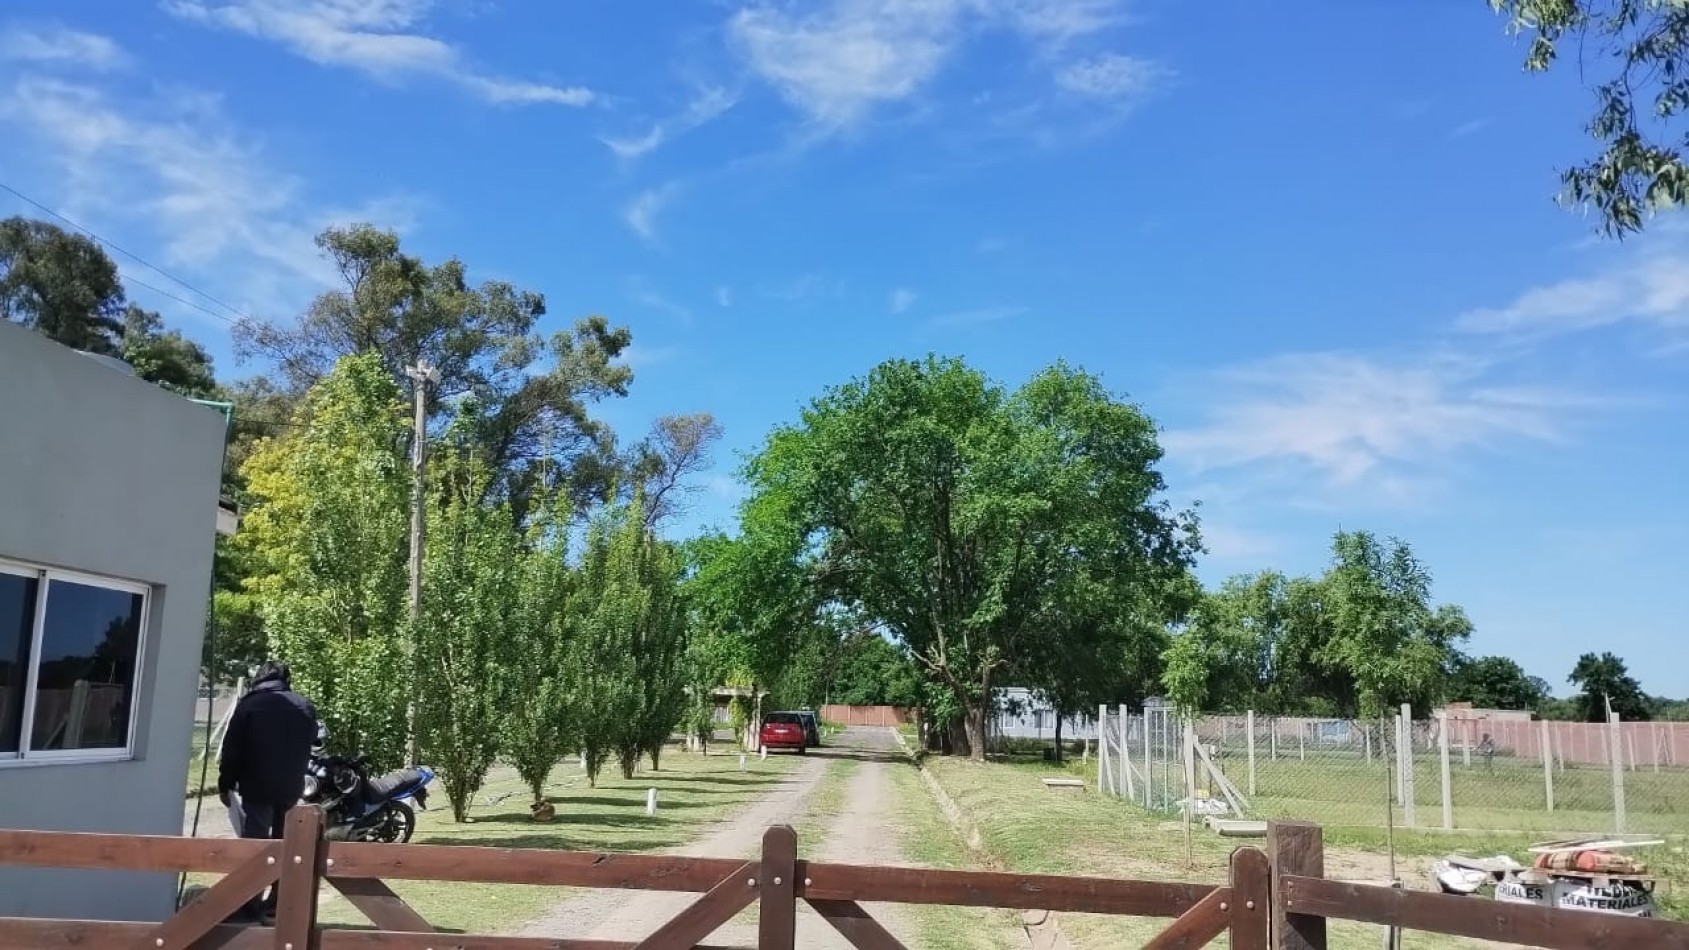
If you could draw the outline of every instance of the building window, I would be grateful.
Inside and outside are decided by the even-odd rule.
[[[134,717],[148,593],[144,585],[0,561],[0,760],[54,761],[128,758],[133,746]]]

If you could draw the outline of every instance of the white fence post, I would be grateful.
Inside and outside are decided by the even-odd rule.
[[[1548,812],[1554,812],[1553,762],[1554,758],[1551,742],[1551,731],[1549,721],[1545,719],[1540,720],[1542,749],[1542,758],[1544,771],[1546,804]]]
[[[1627,823],[1624,781],[1623,738],[1620,715],[1615,712],[1609,712],[1609,732],[1611,752],[1612,785],[1615,832],[1621,834],[1625,833]]]
[[[1143,759],[1145,771],[1145,776],[1143,802],[1146,809],[1151,809],[1152,802],[1153,768],[1151,754],[1150,719],[1149,706],[1143,706]]]
[[[1255,711],[1251,709],[1246,711],[1247,749],[1248,784],[1250,798],[1256,797],[1257,791],[1255,748]]]
[[[1119,732],[1120,737],[1118,763],[1118,794],[1130,801],[1135,800],[1135,792],[1130,768],[1128,714],[1128,707],[1123,703],[1118,706],[1120,727]]]
[[[1395,799],[1398,807],[1405,807],[1406,802],[1405,771],[1402,750],[1403,724],[1403,717],[1399,712],[1393,719],[1394,726],[1395,770]]]
[[[1097,729],[1098,747],[1098,761],[1097,788],[1099,792],[1117,793],[1117,790],[1108,787],[1109,782],[1112,778],[1112,773],[1109,767],[1109,762],[1107,738],[1108,718],[1108,708],[1106,704],[1100,704]]]
[[[1415,760],[1413,747],[1412,710],[1410,704],[1403,704],[1399,743],[1402,765],[1401,773],[1403,777],[1403,804],[1405,824],[1409,827],[1417,827],[1416,807]]]
[[[1453,811],[1449,748],[1449,718],[1444,711],[1438,711],[1439,749],[1441,788],[1442,824],[1444,830],[1453,830]]]

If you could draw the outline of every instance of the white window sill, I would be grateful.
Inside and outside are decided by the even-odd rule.
[[[76,752],[36,753],[24,758],[7,755],[0,758],[0,770],[19,768],[98,764],[109,764],[137,760],[132,751],[126,749]]]

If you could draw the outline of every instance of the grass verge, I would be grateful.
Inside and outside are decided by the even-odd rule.
[[[664,758],[662,771],[640,773],[628,781],[612,770],[601,776],[598,788],[590,788],[578,767],[567,763],[555,769],[546,796],[556,809],[556,822],[537,824],[530,819],[528,790],[510,768],[495,768],[463,825],[453,822],[443,792],[437,792],[432,810],[420,812],[413,843],[581,851],[652,852],[681,847],[715,822],[776,788],[801,760],[792,757],[748,758],[745,772],[739,772],[737,754],[705,755],[670,754]],[[518,928],[570,893],[566,888],[474,883],[393,881],[391,887],[432,924],[444,932],[497,934]],[[369,924],[355,908],[336,896],[321,903],[319,917],[324,925],[361,928]],[[658,814],[645,814],[646,789],[657,788]],[[193,875],[189,883],[210,884],[216,877]]]
[[[1192,830],[1188,860],[1183,822],[1155,815],[1091,791],[1051,791],[1041,784],[1056,769],[1042,763],[977,763],[949,758],[928,758],[925,763],[980,832],[982,846],[993,859],[1013,871],[1156,880],[1186,880],[1218,884],[1225,879],[1229,852],[1240,842],[1197,828]],[[1521,839],[1508,836],[1471,836],[1420,833],[1397,833],[1398,873],[1412,887],[1428,887],[1426,869],[1432,857],[1458,850],[1474,854],[1521,853]],[[1327,829],[1327,870],[1333,877],[1376,880],[1388,874],[1382,830]],[[1139,946],[1165,927],[1168,921],[1065,913],[1061,918],[1062,930],[1076,946]],[[1405,950],[1458,950],[1492,944],[1435,934],[1407,933],[1402,937]],[[1333,946],[1374,946],[1380,938],[1379,927],[1332,921],[1331,930]]]
[[[918,768],[912,765],[894,767],[890,771],[894,797],[898,805],[895,823],[903,856],[913,864],[933,868],[970,869],[978,866],[921,779]],[[902,905],[898,910],[910,924],[915,945],[936,950],[996,950],[1013,946],[1007,937],[1021,928],[1017,913],[1005,910],[928,905]]]

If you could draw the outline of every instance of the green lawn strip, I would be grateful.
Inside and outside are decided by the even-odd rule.
[[[846,803],[849,785],[861,765],[856,759],[838,758],[829,761],[820,779],[808,797],[803,813],[793,825],[797,834],[800,857],[813,859],[826,840],[830,826],[843,810]]]
[[[1065,771],[1043,763],[978,764],[951,758],[928,758],[927,764],[980,832],[984,847],[1007,868],[1021,872],[1218,883],[1225,879],[1229,853],[1240,841],[1222,838],[1199,827],[1191,832],[1190,860],[1187,864],[1183,824],[1167,816],[1155,815],[1093,791],[1051,791],[1040,780]],[[1060,926],[1076,946],[1139,946],[1168,925],[1168,920],[1063,913]],[[1362,839],[1332,841],[1328,836],[1328,871],[1350,878],[1382,878],[1384,856],[1359,849]],[[1335,946],[1367,946],[1380,940],[1379,927],[1333,921],[1331,927]],[[1452,950],[1485,945],[1442,935],[1412,933],[1404,935],[1403,946],[1412,950]],[[1453,841],[1446,840],[1437,855],[1452,850]],[[1406,878],[1413,872],[1404,866],[1399,872]]]
[[[902,853],[909,862],[925,867],[968,870],[976,865],[919,776],[919,770],[912,766],[893,768],[891,776],[897,808],[896,823]],[[982,950],[1009,947],[1003,936],[1021,927],[1015,911],[930,905],[900,905],[898,911],[913,929],[914,945],[939,950]]]
[[[1470,766],[1456,755],[1450,764],[1452,815],[1456,828],[1509,830],[1529,833],[1610,832],[1613,824],[1612,772],[1607,767],[1556,769],[1553,775],[1555,811],[1549,812],[1542,763],[1499,756],[1489,766],[1475,758]],[[1261,815],[1348,824],[1383,824],[1385,789],[1394,781],[1381,759],[1333,755],[1268,759],[1257,750],[1255,807]],[[1627,817],[1633,829],[1653,834],[1689,834],[1689,769],[1627,769],[1624,778]],[[1414,800],[1420,825],[1441,825],[1441,768],[1437,758],[1419,755],[1414,764]],[[1221,768],[1239,788],[1248,791],[1248,767],[1245,755],[1229,749],[1220,760]]]
[[[530,821],[528,790],[509,768],[496,768],[471,811],[469,824],[454,824],[443,792],[436,790],[433,810],[420,813],[414,843],[584,851],[648,852],[684,846],[715,822],[773,790],[800,761],[792,757],[748,758],[745,772],[738,771],[738,753],[702,756],[670,751],[658,772],[643,771],[626,781],[612,768],[601,775],[598,789],[589,788],[584,775],[573,763],[556,768],[546,796],[556,809],[556,820],[548,825]],[[445,932],[504,933],[518,928],[570,894],[567,888],[449,882],[393,881],[390,886],[425,918]],[[343,899],[324,902],[319,917],[325,925],[367,927],[367,921]],[[645,813],[646,789],[657,788],[659,812],[651,817]]]

